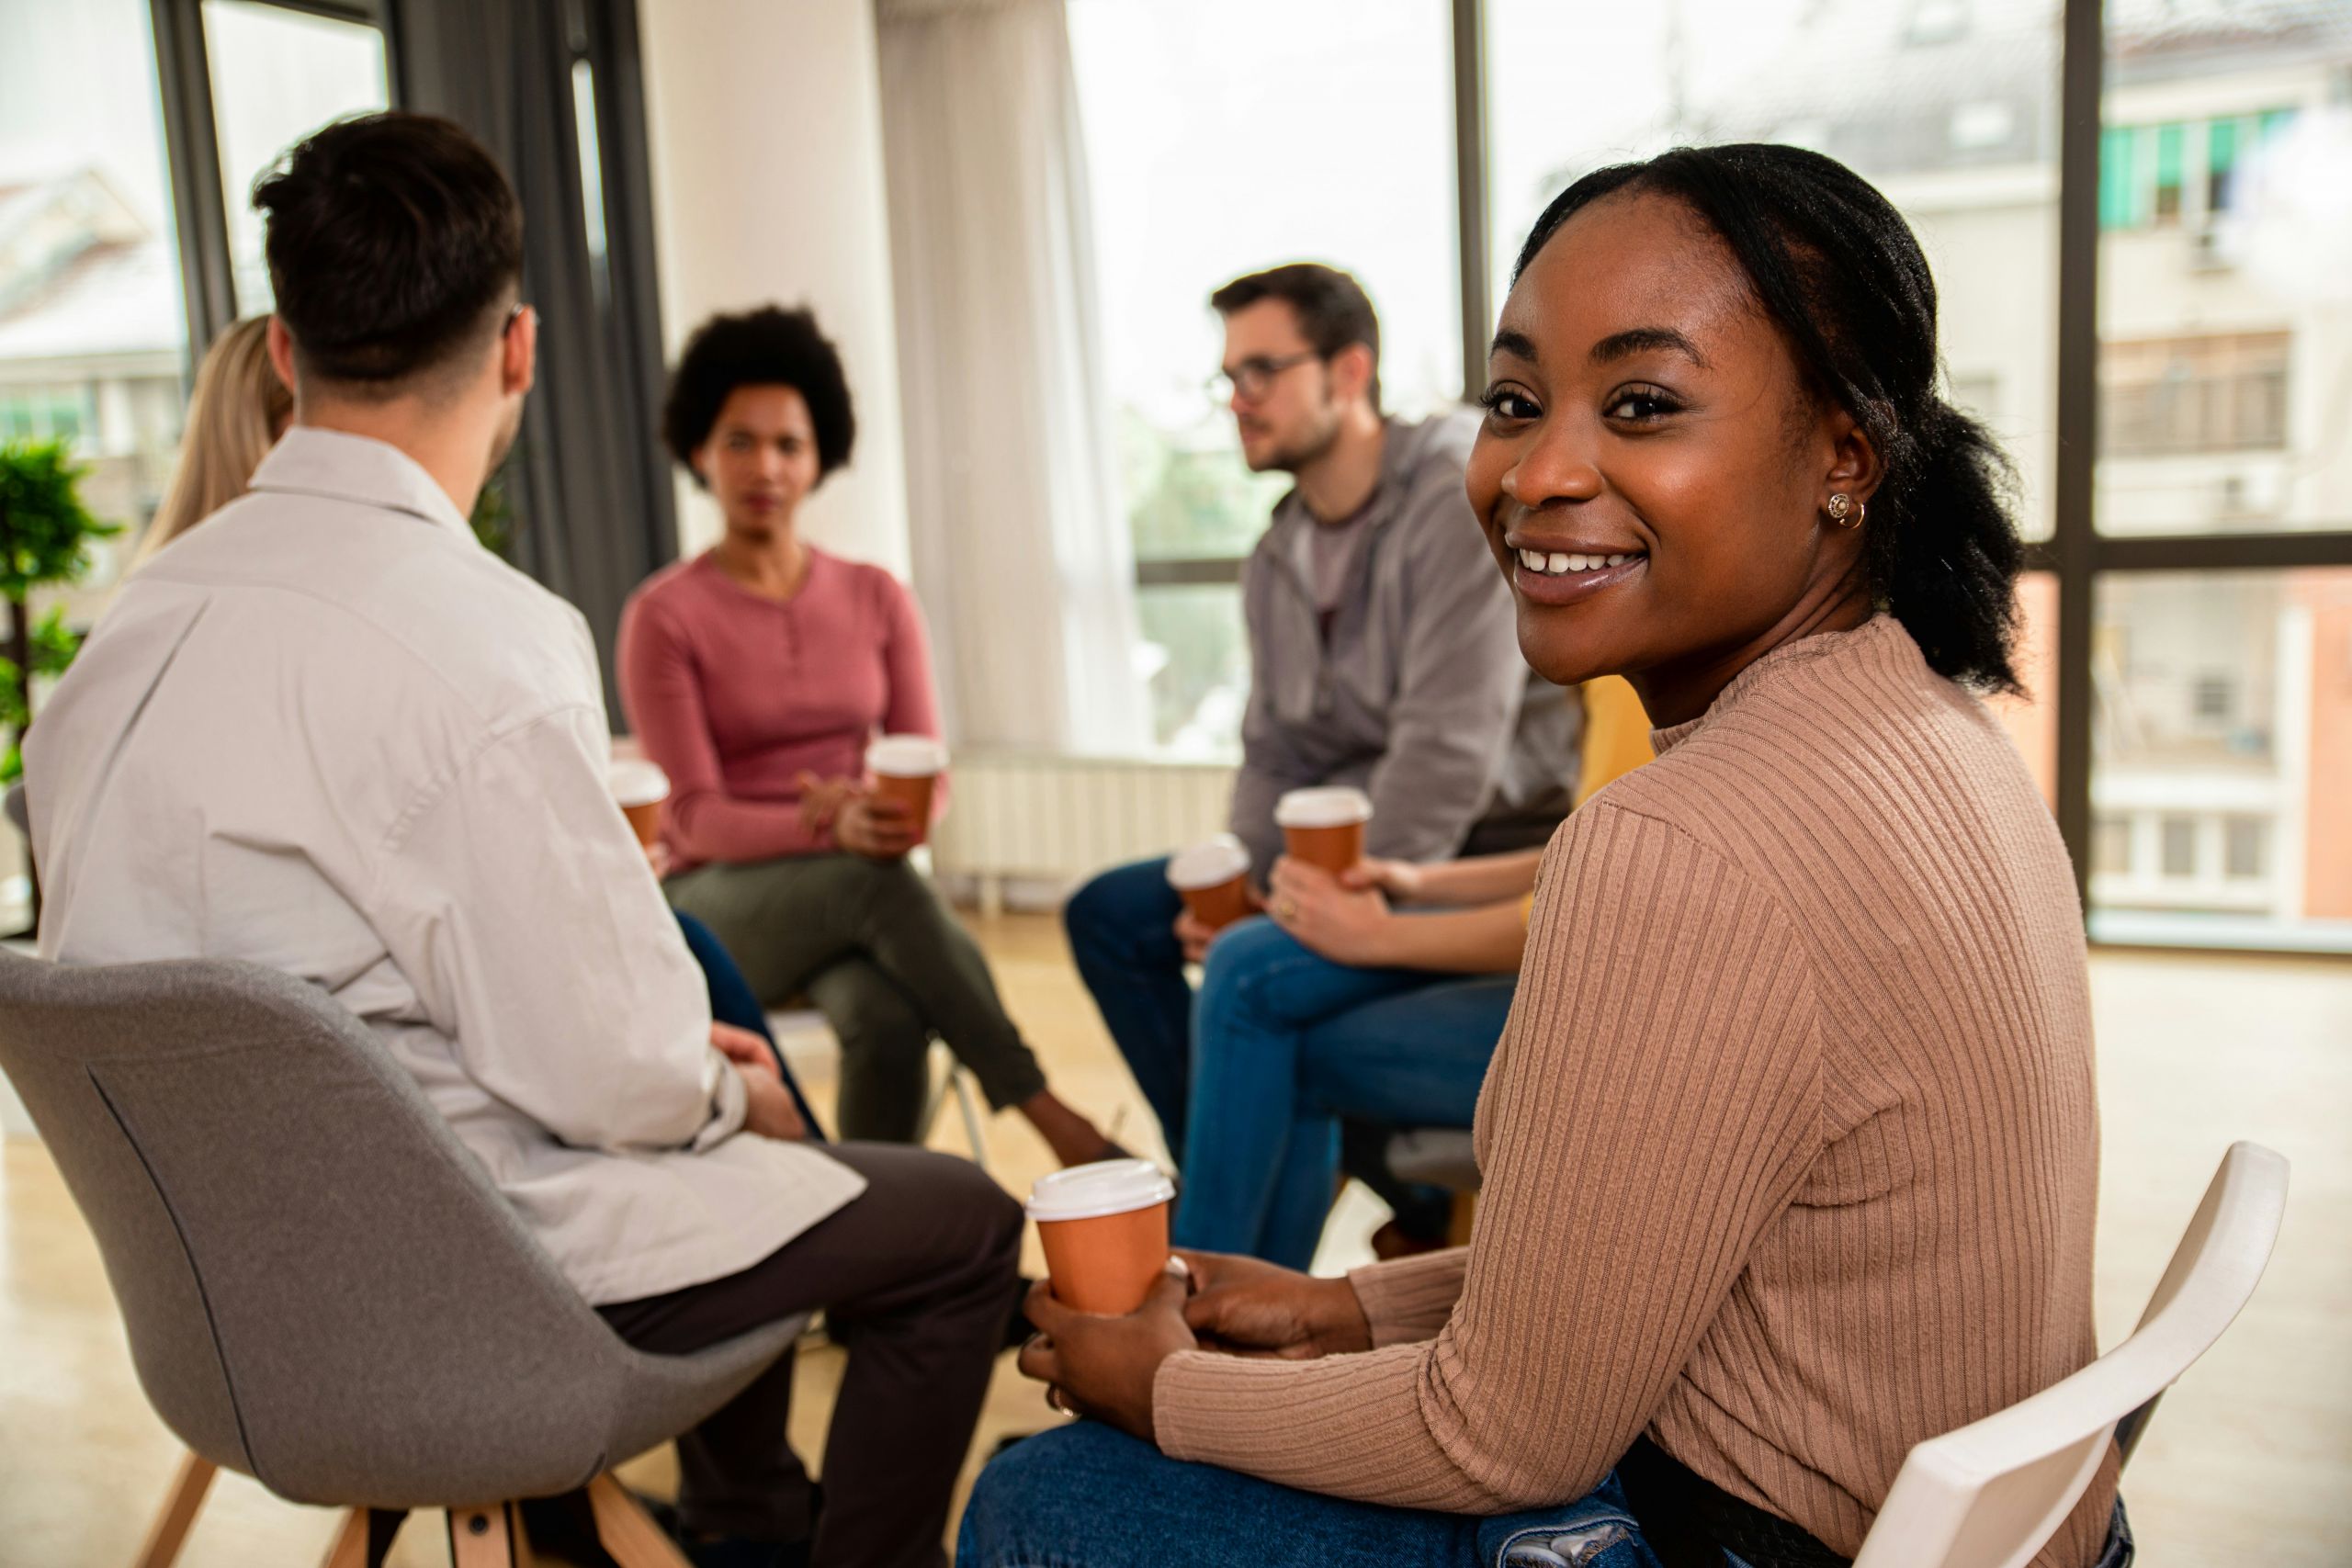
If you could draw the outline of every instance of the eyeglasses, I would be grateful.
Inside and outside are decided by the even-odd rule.
[[[1209,393],[1218,401],[1227,401],[1236,395],[1252,401],[1263,397],[1278,376],[1295,367],[1325,357],[1312,350],[1282,356],[1251,356],[1229,370],[1221,370],[1205,382]]]
[[[519,302],[513,307],[502,326],[500,336],[503,338],[511,333],[514,327],[529,307],[526,302]]]

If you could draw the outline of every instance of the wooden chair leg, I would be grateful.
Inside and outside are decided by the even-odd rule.
[[[322,1564],[322,1568],[372,1568],[368,1562],[370,1539],[368,1509],[353,1508],[345,1511],[342,1524]]]
[[[381,1568],[392,1541],[406,1515],[405,1510],[356,1507],[347,1510],[322,1568]]]
[[[531,1551],[519,1507],[513,1502],[447,1509],[447,1524],[453,1568],[535,1568],[536,1560]]]
[[[673,1541],[609,1472],[594,1479],[586,1488],[601,1545],[622,1568],[692,1568]]]
[[[168,1568],[175,1561],[218,1469],[212,1462],[191,1453],[186,1457],[135,1560],[135,1568]]]

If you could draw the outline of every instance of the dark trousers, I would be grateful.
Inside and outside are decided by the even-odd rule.
[[[831,1568],[937,1568],[948,1511],[1014,1298],[1022,1209],[970,1162],[921,1149],[849,1143],[827,1150],[868,1180],[863,1195],[746,1271],[673,1292],[598,1309],[626,1341],[650,1353],[688,1354],[782,1317],[823,1307],[831,1337],[849,1353],[823,1455],[824,1506],[815,1521],[814,1563]],[[814,1485],[786,1436],[795,1358],[789,1354],[679,1442],[682,1522],[689,1530],[783,1542],[808,1538]]]
[[[802,993],[825,1014],[842,1048],[837,1130],[844,1139],[916,1143],[929,1089],[929,1043],[935,1033],[977,1077],[992,1108],[1018,1105],[1045,1088],[1043,1072],[996,991],[984,954],[927,881],[903,861],[877,862],[837,852],[739,864],[707,864],[670,879],[664,889],[674,908],[705,922],[737,961],[752,994],[771,1007]]]

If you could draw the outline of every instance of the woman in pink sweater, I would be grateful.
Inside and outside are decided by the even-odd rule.
[[[804,993],[823,1010],[843,1045],[839,1130],[848,1139],[913,1142],[926,1094],[928,1043],[935,1032],[973,1069],[993,1107],[1017,1107],[1066,1164],[1103,1157],[1112,1146],[1087,1120],[1057,1099],[997,995],[981,953],[906,856],[926,828],[867,788],[864,752],[877,734],[939,734],[922,617],[910,592],[886,570],[821,552],[797,536],[797,506],[851,452],[855,421],[840,357],[808,312],[769,308],[707,321],[687,344],[663,413],[666,445],[721,504],[727,531],[712,550],[662,571],[638,590],[624,611],[618,656],[623,699],[633,731],[673,781],[664,832],[673,868],[666,886],[673,904],[716,931],[768,1006]]]
[[[1515,598],[1521,651],[1554,682],[1626,674],[1657,727],[1657,760],[1605,788],[1562,826],[1544,859],[1516,998],[1476,1111],[1483,1193],[1470,1246],[1317,1280],[1243,1258],[1201,1255],[1128,1317],[1084,1316],[1033,1293],[1023,1367],[1087,1419],[1011,1448],[978,1480],[961,1527],[966,1568],[1084,1567],[1171,1554],[1199,1568],[1377,1562],[1393,1568],[1548,1563],[1600,1568],[1838,1568],[1857,1552],[1909,1448],[2041,1391],[2090,1361],[2098,1124],[2084,935],[2072,868],[2030,774],[1976,692],[2013,690],[2014,583],[2022,556],[1989,435],[1939,393],[1934,282],[1915,237],[1887,199],[1831,159],[1786,146],[1689,148],[1586,175],[1550,205],[1522,250],[1490,354],[1486,420],[1464,476],[1472,508]],[[2122,1568],[2132,1558],[2110,1454],[2035,1561],[2039,1568]]]

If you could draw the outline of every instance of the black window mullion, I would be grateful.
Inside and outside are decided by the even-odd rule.
[[[236,304],[206,42],[199,0],[151,0],[151,12],[188,336],[188,375],[209,344],[236,318]]]
[[[2099,541],[2094,514],[2098,429],[2098,186],[2104,61],[2103,0],[2065,0],[2062,27],[2056,457],[2053,536],[2040,553],[2054,569],[2058,583],[2056,758],[2056,819],[2070,855],[2086,916],[2088,912],[2092,840],[2093,688],[2092,667]]]
[[[1485,51],[1486,23],[1484,0],[1452,0],[1453,86],[1464,401],[1473,400],[1484,389],[1492,310],[1487,186],[1489,169]]]

